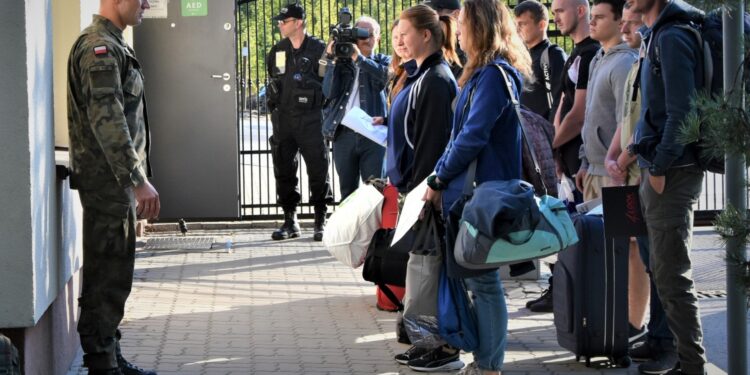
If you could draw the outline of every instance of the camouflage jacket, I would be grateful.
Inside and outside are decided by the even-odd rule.
[[[70,146],[71,187],[75,189],[88,190],[112,189],[118,186],[123,189],[140,184],[151,176],[148,155],[150,145],[150,136],[147,121],[143,74],[134,52],[125,42],[121,30],[104,17],[95,15],[92,23],[81,34],[73,45],[68,62],[68,111]]]

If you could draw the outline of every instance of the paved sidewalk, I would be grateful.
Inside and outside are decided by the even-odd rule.
[[[123,324],[123,352],[134,364],[155,369],[161,374],[415,374],[409,369],[394,362],[391,358],[409,347],[395,342],[395,314],[375,309],[374,285],[361,279],[361,269],[353,270],[340,264],[318,243],[312,241],[309,229],[303,233],[303,238],[281,242],[271,241],[268,229],[234,231],[232,253],[224,249],[225,231],[190,231],[189,236],[212,236],[216,242],[211,250],[144,250],[141,242],[137,253],[135,281]],[[526,300],[537,297],[544,286],[541,282],[507,281],[505,285],[510,319],[508,343],[503,374],[636,374],[636,364],[627,369],[604,369],[605,360],[595,361],[596,368],[586,368],[583,363],[576,363],[572,354],[558,346],[551,314],[531,314],[523,307]],[[80,366],[80,355],[67,375],[86,374]],[[471,354],[463,354],[461,359],[471,363]],[[721,311],[720,298],[713,303]]]

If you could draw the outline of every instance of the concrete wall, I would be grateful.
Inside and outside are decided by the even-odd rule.
[[[30,245],[32,241],[31,220],[31,187],[28,91],[27,47],[26,34],[26,5],[24,1],[5,2],[3,12],[0,12],[0,48],[3,52],[0,56],[0,65],[5,73],[0,76],[0,174],[0,183],[0,207],[3,207],[3,213],[0,217],[0,252],[3,258],[0,264],[0,311],[0,327],[24,325],[33,325],[33,302],[31,286],[32,259]],[[18,270],[29,270],[27,274]]]
[[[0,80],[0,176],[11,177],[0,179],[0,207],[4,207],[0,222],[0,252],[3,256],[0,269],[0,327],[32,327],[37,323],[80,266],[80,210],[76,215],[77,195],[56,181],[53,88],[53,49],[51,0],[27,0],[7,3],[0,15],[0,33],[3,53],[0,59],[4,72]]]

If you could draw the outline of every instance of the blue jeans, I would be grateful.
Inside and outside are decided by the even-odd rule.
[[[465,284],[472,297],[478,321],[479,347],[473,353],[475,362],[481,370],[492,371],[501,371],[507,342],[508,313],[502,284],[498,270],[478,276],[464,279]]]
[[[373,176],[377,178],[382,177],[382,166],[385,153],[385,148],[378,144],[342,125],[340,125],[339,133],[336,137],[333,144],[333,156],[336,170],[338,174],[340,182],[341,200],[344,199],[358,188],[360,180],[364,181]]]
[[[674,341],[674,337],[669,328],[664,310],[651,274],[649,258],[648,236],[637,237],[637,241],[641,258],[649,275],[650,285],[650,318],[647,326],[648,328],[647,336],[649,344],[654,350],[675,352]]]

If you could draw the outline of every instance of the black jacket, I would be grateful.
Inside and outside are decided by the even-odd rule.
[[[434,171],[437,161],[442,155],[449,140],[453,116],[452,103],[458,90],[454,77],[440,51],[425,59],[419,68],[410,72],[403,89],[394,101],[389,118],[389,132],[387,156],[387,171],[392,183],[402,192],[409,192]],[[405,113],[395,111],[394,107],[401,108],[405,105],[409,108]]]
[[[325,51],[325,42],[307,34],[299,49],[294,49],[290,40],[285,38],[272,47],[266,57],[266,66],[268,71],[269,83],[267,90],[267,104],[271,111],[280,107],[285,114],[294,115],[308,114],[314,112],[319,117],[323,102],[322,87],[322,77],[319,73],[319,62]],[[277,53],[284,53],[285,67],[276,66],[277,58]]]

